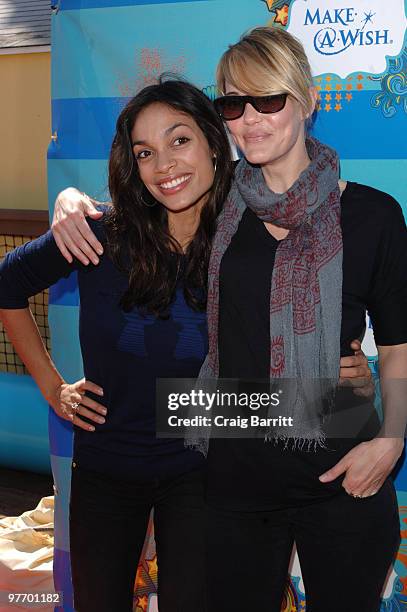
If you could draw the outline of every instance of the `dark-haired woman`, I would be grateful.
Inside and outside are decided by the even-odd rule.
[[[74,423],[74,444],[70,514],[70,540],[75,609],[79,612],[124,612],[132,610],[134,580],[150,514],[153,507],[158,566],[159,612],[198,612],[205,607],[203,535],[203,457],[185,448],[183,440],[155,438],[155,378],[196,377],[207,352],[205,291],[209,249],[217,215],[229,188],[230,152],[222,122],[203,93],[185,82],[167,82],[146,88],[131,100],[120,115],[110,157],[109,186],[114,206],[104,220],[92,220],[91,227],[107,251],[98,266],[86,267],[75,261],[69,264],[60,253],[50,232],[10,253],[0,267],[0,314],[12,342],[56,414]],[[45,351],[28,307],[27,298],[73,272],[78,269],[80,300],[80,334],[85,380],[67,385]]]

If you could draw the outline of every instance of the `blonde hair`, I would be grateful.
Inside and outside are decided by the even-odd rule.
[[[301,106],[305,114],[309,114],[313,107],[313,101],[309,89],[313,84],[309,62],[302,45],[296,38],[284,30],[276,27],[257,27],[242,36],[236,44],[230,45],[219,61],[216,74],[218,89],[221,95],[225,95],[225,85],[226,81],[244,93],[250,95],[262,96],[282,92],[289,93]]]

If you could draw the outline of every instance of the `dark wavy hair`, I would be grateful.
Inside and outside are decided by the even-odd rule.
[[[229,190],[233,167],[228,139],[223,124],[212,103],[198,88],[183,80],[161,77],[157,84],[146,87],[130,100],[118,118],[109,161],[109,188],[113,204],[112,212],[105,220],[108,248],[110,255],[117,267],[129,274],[129,286],[121,301],[121,305],[126,312],[137,306],[150,313],[165,316],[174,297],[180,267],[174,264],[174,253],[182,253],[181,245],[169,233],[167,212],[164,206],[156,202],[141,180],[132,148],[131,132],[139,112],[151,104],[159,102],[188,115],[198,124],[216,158],[216,167],[213,184],[200,215],[200,222],[194,237],[186,249],[183,270],[184,295],[188,304],[195,310],[205,310],[207,274],[212,240],[215,232],[216,220]]]

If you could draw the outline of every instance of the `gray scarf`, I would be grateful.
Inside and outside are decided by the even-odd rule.
[[[282,439],[295,445],[311,447],[324,444],[323,418],[331,406],[339,373],[342,289],[342,238],[340,222],[339,160],[335,152],[315,139],[310,138],[305,142],[311,162],[288,191],[283,194],[274,193],[267,187],[261,168],[249,164],[244,158],[237,166],[234,183],[218,221],[218,225],[212,248],[208,274],[208,318],[209,352],[199,374],[199,379],[217,379],[219,372],[218,337],[219,294],[219,271],[222,258],[237,230],[246,207],[250,208],[262,220],[290,230],[289,234],[277,247],[271,285],[270,306],[270,379],[279,378],[279,388],[283,387],[282,414],[293,416],[293,426],[289,428],[274,428],[267,433],[266,439]],[[201,435],[188,437],[185,443],[207,454],[209,431],[205,430]]]

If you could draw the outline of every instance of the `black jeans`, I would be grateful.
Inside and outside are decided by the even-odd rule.
[[[158,567],[158,599],[160,612],[201,612],[205,611],[204,542],[204,470],[196,470],[168,480],[137,483],[130,483],[85,470],[77,465],[72,470],[72,481],[70,511],[70,542],[75,611],[80,612],[130,612],[133,608],[133,591],[136,572],[145,537],[151,509],[154,507],[154,522]]]
[[[307,612],[379,612],[380,596],[389,567],[395,556],[400,542],[400,529],[396,496],[392,481],[388,479],[378,493],[370,498],[354,499],[343,490],[329,499],[300,507],[273,511],[246,512],[216,506],[216,499],[211,499],[207,509],[208,557],[208,608],[210,612],[280,612],[293,543],[296,542],[305,587]]]

